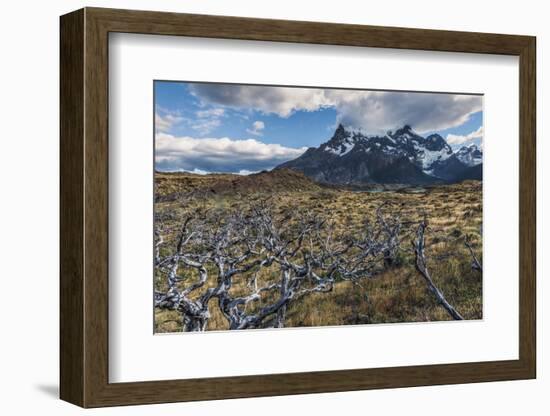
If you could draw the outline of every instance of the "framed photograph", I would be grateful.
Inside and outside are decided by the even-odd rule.
[[[90,8],[61,16],[61,399],[85,407],[92,407],[523,379],[536,377],[535,288],[535,37]]]

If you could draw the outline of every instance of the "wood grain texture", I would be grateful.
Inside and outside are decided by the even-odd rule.
[[[84,69],[85,89],[85,123],[84,134],[85,186],[84,207],[85,251],[84,262],[85,316],[84,329],[86,337],[84,348],[85,353],[84,358],[86,366],[84,393],[86,407],[96,401],[108,379],[108,204],[108,32],[101,28],[101,22],[85,11],[85,42],[86,48],[84,54],[86,65]]]
[[[86,8],[61,17],[61,398],[75,404],[88,407],[311,393],[534,378],[536,373],[535,288],[535,38],[523,36],[287,21],[108,9]],[[249,376],[128,383],[108,383],[108,56],[108,32],[116,32],[286,42],[513,55],[520,56],[520,267],[519,274],[520,296],[520,356],[518,360],[455,364]]]
[[[85,371],[83,359],[84,337],[84,321],[83,306],[84,302],[83,273],[84,236],[83,221],[84,216],[83,205],[84,189],[83,176],[84,168],[83,147],[84,119],[83,109],[84,101],[84,80],[83,76],[84,62],[84,11],[78,11],[61,19],[60,26],[60,115],[60,239],[60,398],[79,405],[84,405],[83,378]]]
[[[520,326],[519,330],[520,342],[520,359],[528,370],[532,378],[536,378],[536,41],[533,37],[528,45],[523,49],[520,55],[520,101],[519,105],[520,121],[519,135],[520,167],[519,193],[520,197],[519,216],[520,255],[519,264]]]

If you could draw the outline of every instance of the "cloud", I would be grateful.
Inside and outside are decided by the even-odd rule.
[[[188,172],[200,175],[206,175],[210,173],[210,172],[196,168],[192,169],[194,170],[188,171]]]
[[[224,115],[225,111],[223,108],[211,108],[213,109],[204,110],[200,110],[196,112],[197,117],[202,118],[220,117]]]
[[[199,110],[194,113],[194,117],[184,116],[180,113],[176,111],[173,111],[157,106],[155,114],[155,133],[173,133],[173,127],[179,124],[183,123],[194,130],[201,136],[207,135],[222,124],[222,119],[225,115],[225,109],[220,107],[201,110]]]
[[[379,133],[408,124],[420,133],[436,130],[442,130],[462,125],[467,121],[472,114],[482,110],[482,96],[423,93],[390,92],[356,91],[328,90],[327,94],[335,104],[338,121],[345,125],[361,128],[367,133]]]
[[[200,110],[195,113],[196,117],[194,120],[187,120],[191,128],[195,130],[201,135],[206,135],[208,134],[221,125],[221,117],[223,117],[225,113],[225,109],[217,107],[219,108],[212,108],[204,110]]]
[[[246,131],[250,134],[258,136],[260,136],[264,133],[262,131],[264,130],[265,126],[264,122],[260,121],[256,121],[252,124],[252,128],[250,129],[246,129]]]
[[[307,148],[292,148],[283,146],[279,144],[268,144],[252,139],[235,140],[227,138],[209,138],[179,137],[164,133],[158,133],[156,137],[155,150],[155,158],[156,168],[160,170],[176,170],[218,172],[248,173],[272,168],[279,164],[300,156]]]
[[[299,110],[310,111],[315,111],[324,106],[330,104],[326,98],[323,89],[255,86],[227,84],[198,84],[190,84],[189,89],[191,93],[206,103],[212,103],[245,109],[252,109],[266,113],[273,113],[285,118]]]
[[[191,128],[197,131],[201,135],[206,135],[221,125],[221,120],[215,118],[213,119],[197,119],[191,123]]]
[[[173,126],[179,123],[183,120],[183,117],[178,116],[170,113],[166,113],[162,115],[157,111],[155,114],[155,132],[166,132],[170,130]]]
[[[244,169],[242,169],[238,172],[236,172],[237,174],[245,176],[259,172],[257,171],[252,171]]]
[[[460,135],[448,134],[446,140],[450,145],[459,145],[472,140],[478,139],[482,139],[483,137],[483,126],[480,126],[477,130],[470,133],[466,135]]]
[[[315,111],[329,107],[336,109],[338,122],[342,122],[344,125],[362,129],[365,133],[378,133],[408,124],[420,133],[436,130],[441,130],[461,125],[474,113],[482,110],[482,96],[469,95],[353,90],[257,86],[218,84],[191,84],[190,92],[206,104],[215,104],[248,110],[255,110],[267,114],[275,114],[284,118],[291,116],[295,111]]]

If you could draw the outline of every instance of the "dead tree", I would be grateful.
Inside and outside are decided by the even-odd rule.
[[[162,258],[160,253],[164,240],[158,228],[155,232],[156,239],[155,246],[155,267],[160,274],[166,277],[167,291],[155,291],[155,306],[161,309],[177,310],[181,314],[184,331],[205,331],[210,316],[208,303],[213,294],[210,289],[200,296],[194,297],[197,291],[205,285],[208,279],[208,273],[205,265],[208,258],[201,256],[193,256],[188,251],[188,245],[199,242],[202,233],[198,227],[193,231],[189,230],[193,221],[191,217],[187,217],[184,221],[182,226],[177,235],[175,251],[171,254]],[[185,285],[181,283],[190,281],[189,270],[195,270],[198,275],[198,279],[192,283]]]
[[[427,267],[424,249],[425,245],[425,239],[424,235],[427,227],[426,218],[419,225],[417,230],[416,239],[412,242],[415,253],[415,268],[424,279],[431,293],[435,296],[437,300],[445,309],[454,320],[462,320],[464,319],[456,309],[448,302],[443,294],[440,290],[434,283]]]
[[[261,244],[262,238],[259,232],[256,218],[239,212],[225,217],[219,225],[210,229],[205,235],[203,243],[209,260],[216,270],[216,287],[212,290],[213,296],[217,298],[219,309],[228,322],[229,329],[241,329],[247,327],[254,327],[256,322],[252,319],[246,319],[248,305],[252,302],[259,301],[263,293],[274,290],[277,285],[267,285],[259,288],[255,287],[254,291],[244,296],[234,296],[232,289],[236,280],[245,281],[245,276],[250,272],[255,272],[264,267],[269,267],[273,262],[273,258],[266,254]],[[260,321],[264,317],[260,317],[255,321]],[[263,313],[268,314],[269,310]]]
[[[382,254],[385,268],[393,265],[401,243],[400,239],[403,223],[399,212],[386,214],[384,210],[389,204],[384,202],[376,209],[374,222],[366,221],[362,235],[362,241],[357,241],[356,246],[366,255],[377,255]]]
[[[312,294],[330,292],[338,280],[358,281],[363,278],[373,276],[388,257],[394,254],[399,244],[400,220],[382,215],[381,209],[376,212],[375,221],[365,223],[365,228],[355,235],[335,235],[335,227],[333,223],[315,215],[300,213],[276,220],[266,203],[253,206],[248,213],[236,212],[220,216],[212,212],[200,219],[188,217],[178,231],[175,245],[171,254],[162,256],[168,245],[159,225],[155,233],[155,259],[157,272],[165,282],[166,290],[155,292],[155,304],[158,308],[176,310],[181,313],[184,331],[205,331],[210,316],[209,305],[216,302],[230,329],[284,327],[288,306]],[[261,271],[279,274],[277,279],[259,279]]]
[[[254,299],[258,290],[265,292],[277,289],[278,295],[272,303],[251,314],[242,313],[231,323],[240,329],[261,326],[272,314],[271,325],[275,327],[284,327],[287,309],[289,305],[311,294],[331,292],[337,280],[347,280],[355,282],[362,278],[372,276],[376,266],[380,264],[389,253],[394,253],[399,243],[398,236],[400,228],[398,221],[390,222],[378,211],[374,224],[367,224],[359,236],[335,236],[335,227],[333,223],[315,215],[307,214],[298,214],[293,224],[288,224],[285,220],[277,222],[266,207],[255,207],[253,213],[261,245],[266,258],[262,264],[276,264],[279,268],[280,277],[279,281],[255,290]]]
[[[315,228],[320,226],[321,222],[303,222],[297,227],[286,227],[281,223],[276,224],[266,207],[252,209],[250,213],[234,213],[226,217],[219,223],[203,233],[201,237],[201,255],[191,254],[191,258],[203,256],[213,267],[216,275],[216,286],[209,290],[210,298],[216,298],[220,310],[228,323],[229,329],[241,329],[271,326],[280,327],[284,325],[287,305],[311,293],[331,290],[330,283],[313,274],[307,266],[293,261],[300,253],[305,236]],[[280,279],[259,284],[258,273],[273,266],[278,270]],[[237,295],[233,289],[236,282],[241,283],[240,292],[245,281],[249,293]],[[302,287],[306,279],[314,281],[313,285]],[[261,301],[262,306],[255,309],[251,308],[252,304]],[[270,303],[265,299],[270,293]],[[251,273],[252,277],[247,279]]]
[[[256,327],[273,314],[270,326],[283,327],[285,323],[287,307],[291,304],[310,294],[328,292],[332,290],[334,282],[334,275],[338,269],[334,266],[328,268],[317,259],[316,252],[326,252],[327,245],[323,245],[320,236],[326,224],[324,220],[313,215],[299,214],[295,224],[290,224],[288,217],[277,223],[267,207],[254,207],[254,213],[261,238],[261,244],[266,254],[278,267],[279,281],[266,288],[276,290],[278,295],[272,303],[261,309],[256,313],[246,316],[240,326],[249,327]]]

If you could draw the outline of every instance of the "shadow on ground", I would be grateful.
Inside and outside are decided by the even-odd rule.
[[[59,389],[58,385],[48,384],[40,384],[35,386],[36,390],[37,390],[46,395],[51,397],[52,398],[58,399],[59,397]]]

